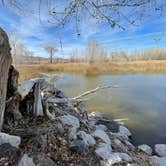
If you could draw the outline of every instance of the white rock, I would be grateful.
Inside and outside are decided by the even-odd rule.
[[[105,143],[99,143],[99,144],[96,149],[95,152],[97,155],[98,156],[105,160],[109,158],[112,151],[112,149],[110,145]]]
[[[120,156],[119,157],[124,161],[129,162],[133,161],[132,160],[132,158],[126,153],[114,153]]]
[[[124,153],[113,153],[111,154],[110,154],[108,159],[106,163],[107,166],[112,166],[113,164],[120,163],[123,161],[127,162],[131,162],[132,160],[132,159],[128,154]]]
[[[130,131],[124,126],[119,126],[119,133],[120,133],[129,137],[130,136],[132,135]]]
[[[103,118],[102,114],[99,112],[92,112],[88,114],[89,117],[94,118]]]
[[[166,144],[156,144],[155,146],[155,150],[156,154],[162,157],[166,157]]]
[[[59,117],[59,118],[64,126],[65,125],[71,126],[75,128],[79,128],[80,126],[80,124],[78,118],[75,117],[71,115],[66,115]]]
[[[111,141],[109,137],[106,133],[107,132],[105,132],[102,130],[96,129],[98,130],[95,130],[92,134],[94,137],[99,138],[103,141],[108,144],[111,144]]]
[[[105,125],[99,124],[100,125],[96,125],[96,129],[99,129],[105,131],[108,129]]]
[[[138,148],[139,150],[144,152],[149,155],[153,154],[152,153],[152,148],[149,146],[145,144],[141,145],[139,145]]]
[[[15,136],[11,135],[1,132],[0,133],[0,145],[6,143],[8,143],[12,146],[18,148],[21,142],[21,138],[19,136]]]
[[[166,157],[165,157],[151,156],[153,157],[149,157],[149,158],[151,162],[151,164],[158,166],[166,166]]]
[[[110,154],[106,162],[106,166],[112,166],[113,164],[120,163],[122,162],[122,158],[117,154],[115,153],[111,153],[113,154]]]
[[[94,138],[89,134],[87,134],[87,133],[83,131],[79,131],[77,134],[77,137],[81,138],[82,140],[85,144],[85,145],[90,146],[92,146],[96,144],[96,142]]]
[[[25,153],[24,156],[23,156],[18,164],[18,166],[35,166],[34,162],[33,162],[32,158],[28,157],[27,153],[26,155]]]

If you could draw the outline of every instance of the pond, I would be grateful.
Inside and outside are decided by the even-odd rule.
[[[166,75],[146,75],[142,74],[120,75],[105,75],[93,77],[87,77],[82,75],[72,74],[62,74],[62,78],[57,82],[57,87],[65,92],[66,96],[73,97],[83,92],[94,88],[100,85],[118,85],[118,88],[114,88],[101,90],[96,93],[92,95],[88,96],[89,100],[87,103],[89,111],[98,111],[111,118],[120,119],[125,119],[124,123],[131,131],[133,135],[132,140],[135,145],[137,145],[145,143],[153,146],[154,144],[159,143],[166,143]]]

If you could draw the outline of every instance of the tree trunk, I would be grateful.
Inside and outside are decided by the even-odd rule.
[[[12,59],[10,51],[11,49],[9,43],[7,34],[0,28],[0,130],[1,130],[3,122],[5,106],[6,104],[6,98],[7,86],[8,76],[9,68],[12,62]]]

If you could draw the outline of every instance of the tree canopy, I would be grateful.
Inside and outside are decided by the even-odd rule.
[[[1,0],[2,4],[7,5],[14,8],[20,12],[30,12],[32,13],[37,11],[39,15],[39,18],[42,22],[43,18],[42,13],[44,12],[47,22],[48,23],[53,24],[57,27],[62,27],[66,26],[68,22],[72,21],[72,22],[75,27],[77,34],[80,35],[80,22],[86,18],[92,18],[98,24],[109,24],[112,28],[117,27],[121,29],[125,30],[127,24],[131,24],[137,26],[139,21],[145,17],[149,16],[150,14],[154,15],[155,14],[161,15],[164,11],[166,6],[166,2],[161,0],[104,0],[65,0],[61,1],[55,0],[35,0],[37,1],[29,0]],[[32,8],[32,4],[37,8]]]

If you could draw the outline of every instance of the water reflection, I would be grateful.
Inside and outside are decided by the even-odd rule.
[[[134,144],[139,144],[146,143],[152,145],[156,143],[166,143],[166,119],[165,121],[166,113],[166,75],[144,75],[140,74],[134,75],[120,75],[116,76],[106,75],[95,77],[85,77],[81,75],[71,74],[64,74],[64,78],[57,82],[57,87],[65,91],[66,95],[72,97],[77,95],[84,91],[94,88],[99,85],[119,85],[119,88],[102,90],[96,94],[89,96],[90,100],[87,104],[90,111],[99,111],[114,118],[126,118],[130,120],[124,122],[126,126],[128,126],[134,135],[133,140]]]

